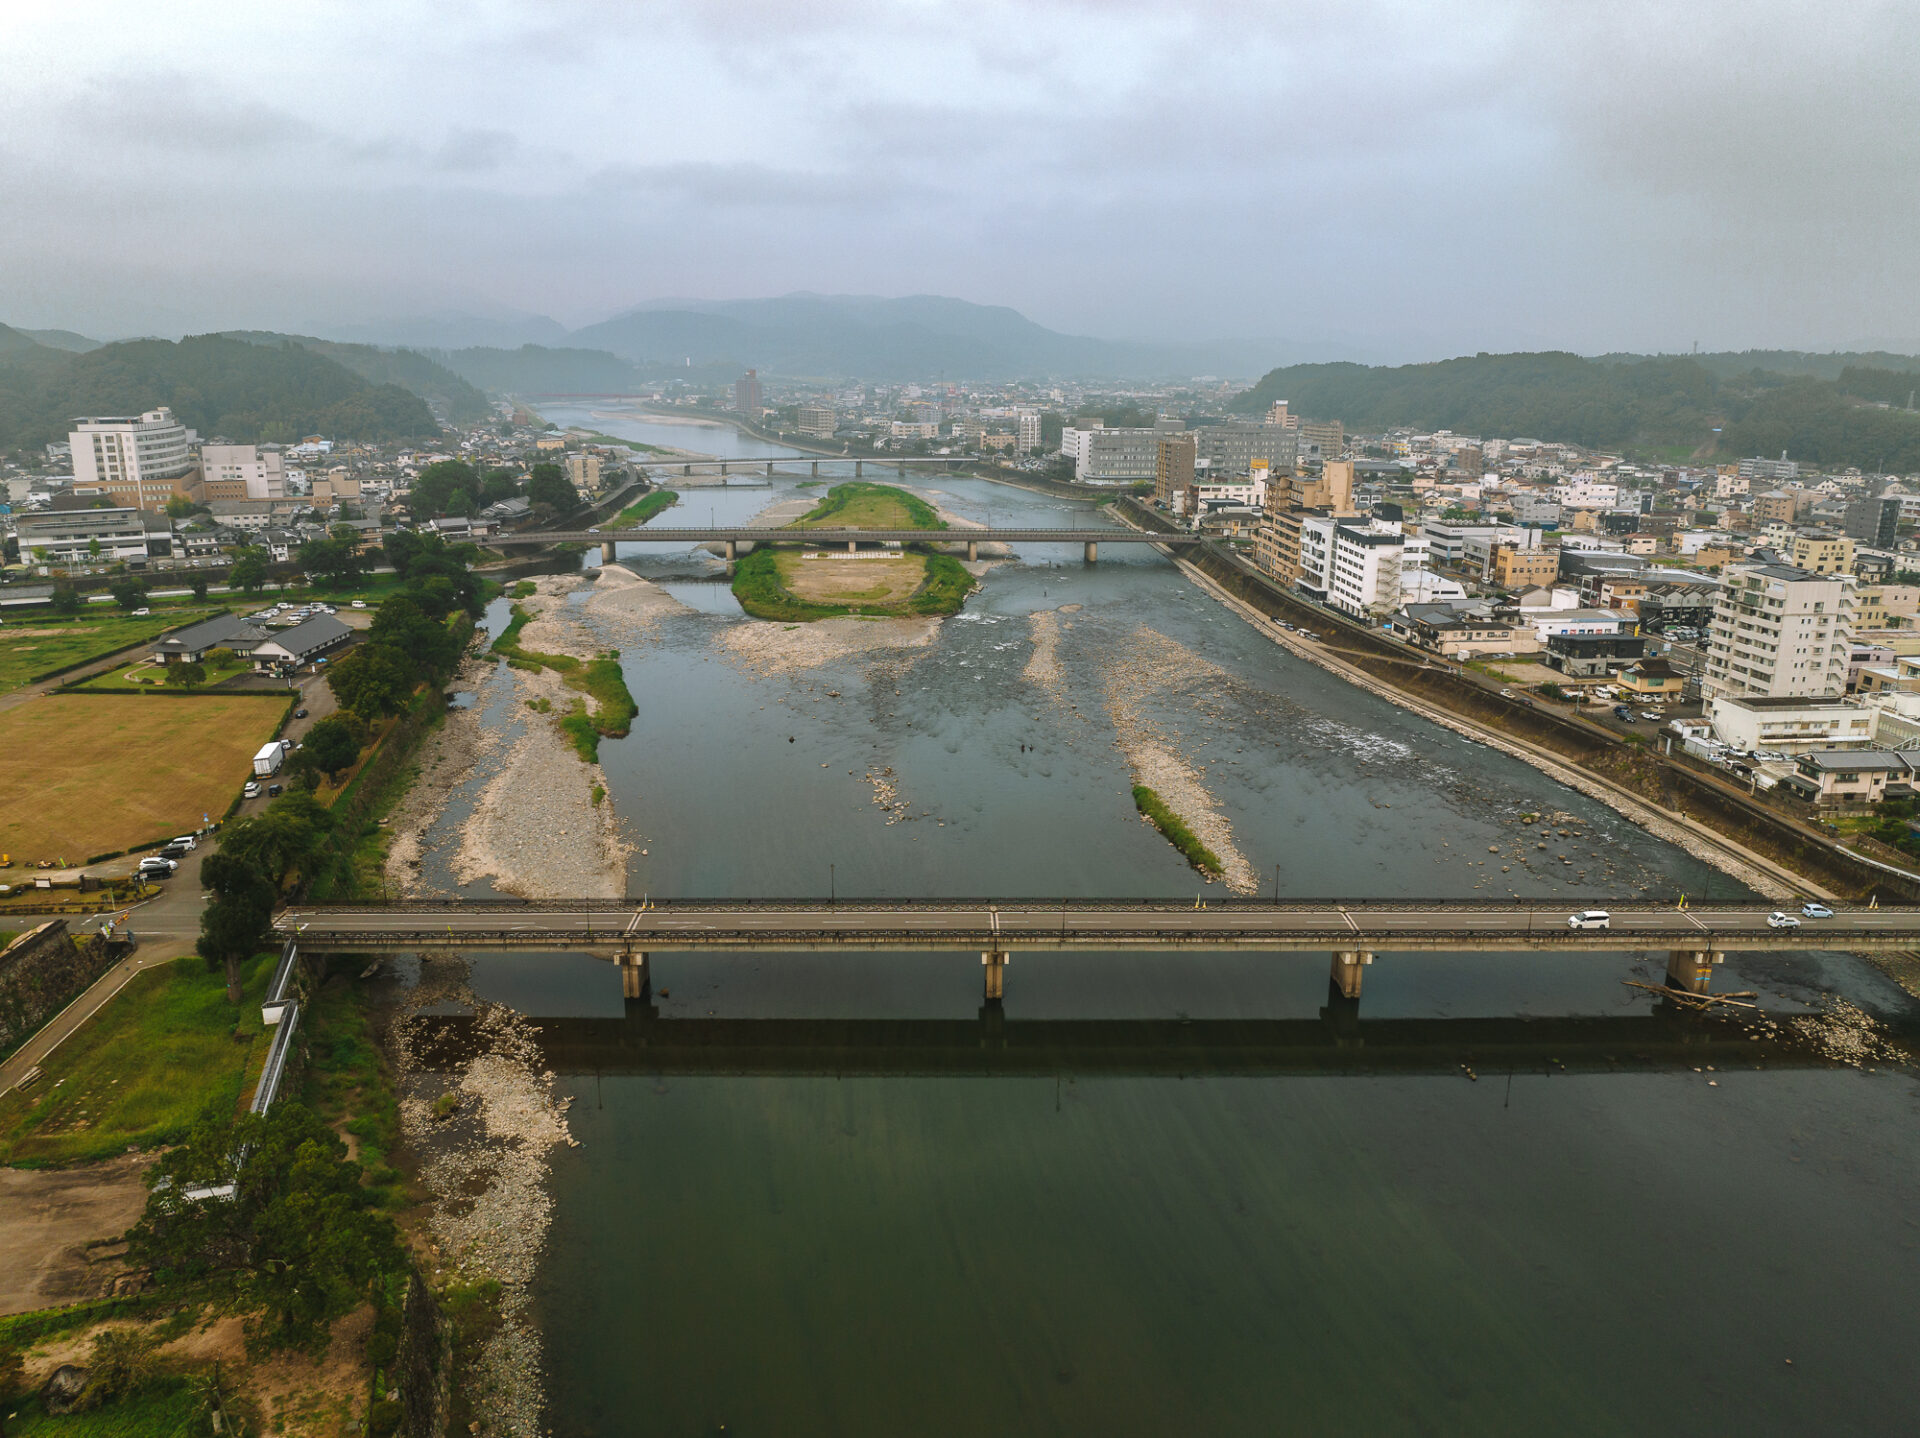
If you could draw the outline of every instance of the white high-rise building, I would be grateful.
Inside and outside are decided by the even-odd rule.
[[[1706,699],[1728,696],[1786,697],[1837,696],[1845,692],[1852,641],[1853,577],[1841,574],[1818,575],[1779,563],[1727,565],[1710,629],[1702,691]]]
[[[1299,586],[1337,608],[1360,617],[1378,616],[1398,608],[1403,602],[1403,578],[1409,581],[1429,566],[1432,542],[1425,536],[1408,536],[1393,522],[1341,520],[1329,515],[1302,519]]]
[[[244,481],[247,499],[287,498],[282,452],[276,446],[262,450],[253,445],[222,445],[206,444],[200,450],[204,480],[211,485],[223,481]]]
[[[1030,410],[1021,410],[1018,415],[1018,448],[1023,453],[1029,453],[1041,445],[1041,417],[1038,411]]]
[[[125,484],[176,478],[189,472],[193,466],[189,432],[175,419],[170,409],[162,407],[135,417],[78,417],[69,435],[76,486]]]

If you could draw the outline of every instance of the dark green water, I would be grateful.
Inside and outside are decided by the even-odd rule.
[[[1919,1089],[1907,1073],[1719,1061],[1701,1073],[1668,1038],[1646,1040],[1652,999],[1619,981],[1658,976],[1664,956],[1383,956],[1369,972],[1359,1018],[1328,1016],[1325,958],[1015,955],[1002,1020],[983,1019],[973,955],[656,955],[654,1024],[714,1022],[700,1059],[572,1050],[573,1133],[553,1172],[557,1212],[538,1293],[556,1434],[1153,1434],[1890,1433],[1910,1431]],[[630,739],[602,747],[616,802],[651,853],[634,861],[633,893],[744,895],[821,893],[864,894],[1196,894],[1198,882],[1164,840],[1136,820],[1104,697],[1145,628],[1215,666],[1199,683],[1138,682],[1141,707],[1167,740],[1205,763],[1207,784],[1264,884],[1295,895],[1608,896],[1702,891],[1702,865],[1515,761],[1452,736],[1290,659],[1145,552],[1080,567],[1077,548],[1030,546],[925,651],[767,677],[723,658],[718,631],[739,622],[720,586],[676,584],[698,607],[625,656],[642,715]],[[480,957],[475,987],[539,1017],[601,1016],[632,1040],[611,970],[589,959]],[[1771,1010],[1796,1010],[1837,992],[1896,1020],[1909,1010],[1900,992],[1859,960],[1813,955],[1730,959],[1721,987],[1756,987]],[[1209,1061],[1175,1072],[1145,1056],[1180,1020],[1327,1025],[1322,1057],[1304,1065]],[[1027,524],[1083,522],[1071,505],[975,482],[934,482],[962,512]],[[1031,611],[1079,603],[1061,643],[1063,700],[1026,681]],[[1581,841],[1518,854],[1518,814],[1557,811]],[[1042,1021],[1053,1046],[996,1069],[998,1033]],[[864,776],[888,767],[913,819],[889,824]],[[637,550],[622,559],[656,575],[694,575],[701,561]],[[779,494],[716,496],[749,512]]]

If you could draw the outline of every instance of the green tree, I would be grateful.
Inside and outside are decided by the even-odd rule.
[[[416,682],[414,671],[405,654],[390,645],[370,643],[358,647],[327,667],[327,681],[341,707],[368,720],[398,712],[412,692]]]
[[[184,688],[190,691],[206,683],[207,671],[205,664],[199,661],[184,661],[166,666],[165,681],[168,686]]]
[[[123,610],[128,611],[144,606],[147,602],[148,594],[146,584],[137,577],[117,581],[112,584],[109,591],[117,605]]]
[[[367,738],[367,725],[351,712],[331,715],[316,722],[308,732],[302,752],[315,767],[327,773],[330,779],[337,783],[341,773],[352,766]]]
[[[87,545],[87,552],[90,559],[97,560],[102,552],[101,546],[96,538],[89,538]]]
[[[191,582],[191,593],[195,601],[204,602],[208,596],[208,582],[204,575],[195,575]]]
[[[136,1327],[124,1329],[108,1329],[95,1337],[88,1360],[89,1380],[79,1405],[87,1410],[102,1407],[139,1393],[152,1385],[159,1375],[158,1335]]]
[[[70,584],[56,584],[52,592],[49,602],[52,609],[57,613],[70,616],[79,612],[83,603],[82,597],[76,587]]]
[[[290,873],[319,849],[332,825],[332,812],[306,792],[286,794],[261,814],[229,824],[222,834],[219,855],[229,857],[260,876],[270,887],[268,909]]]
[[[229,586],[240,590],[250,596],[257,594],[266,584],[268,579],[268,553],[264,548],[249,545],[236,548],[228,577]]]
[[[566,479],[560,466],[552,463],[540,463],[532,466],[527,488],[527,497],[532,505],[543,505],[555,513],[567,513],[577,508],[580,502],[578,494]]]
[[[221,848],[201,862],[201,883],[215,896],[202,910],[198,951],[208,962],[224,967],[228,1002],[237,1005],[241,999],[240,965],[270,944],[272,912],[277,891],[257,861],[230,850],[237,831],[256,821],[245,820],[229,824],[221,837]]]
[[[415,479],[410,490],[409,507],[418,518],[444,515],[454,512],[452,506],[455,496],[464,495],[470,503],[480,492],[480,481],[471,465],[459,460],[443,460],[426,466]]]
[[[307,542],[301,545],[298,554],[299,562],[306,572],[324,587],[334,588],[351,586],[358,583],[362,576],[357,537],[349,528],[346,533],[354,536],[351,542],[335,538]]]
[[[128,1234],[130,1249],[166,1285],[218,1277],[232,1281],[237,1305],[249,1314],[249,1338],[258,1349],[316,1349],[326,1344],[328,1324],[357,1306],[376,1277],[401,1270],[407,1261],[392,1222],[376,1211],[358,1164],[347,1159],[345,1145],[317,1114],[300,1103],[281,1103],[267,1116],[247,1115],[230,1124],[211,1108],[195,1125],[185,1142],[167,1152],[148,1172],[149,1199],[143,1217]],[[230,1202],[197,1202],[185,1196],[196,1187],[233,1184]]]

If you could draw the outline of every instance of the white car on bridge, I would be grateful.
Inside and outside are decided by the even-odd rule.
[[[1576,912],[1570,915],[1568,921],[1569,928],[1575,930],[1595,929],[1604,930],[1610,929],[1610,912],[1595,909]]]

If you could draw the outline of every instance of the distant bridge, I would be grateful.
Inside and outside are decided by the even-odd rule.
[[[1772,928],[1765,902],[1686,909],[1637,903],[1614,904],[1610,928],[1571,930],[1565,903],[1449,901],[1209,901],[1205,907],[1167,900],[853,899],[845,901],[790,900],[554,901],[418,901],[372,906],[320,906],[287,909],[276,919],[277,930],[309,951],[362,952],[458,949],[588,952],[616,960],[629,998],[646,993],[648,951],[704,949],[784,951],[930,949],[980,952],[988,1001],[1002,998],[1005,970],[1014,951],[1097,950],[1332,952],[1332,980],[1342,997],[1358,999],[1365,969],[1377,953],[1667,951],[1669,986],[1704,994],[1726,951],[1836,950],[1890,952],[1920,949],[1920,908],[1842,908],[1833,918],[1793,928]]]
[[[540,545],[564,542],[600,545],[604,562],[614,561],[616,543],[724,544],[727,560],[739,558],[740,546],[775,543],[856,551],[860,544],[923,544],[965,546],[969,560],[978,559],[978,546],[985,543],[1080,543],[1086,561],[1095,562],[1101,543],[1190,545],[1204,542],[1200,534],[1165,534],[1121,528],[960,528],[941,530],[822,528],[801,529],[729,526],[662,527],[658,525],[615,529],[521,531],[488,536],[489,546]]]

